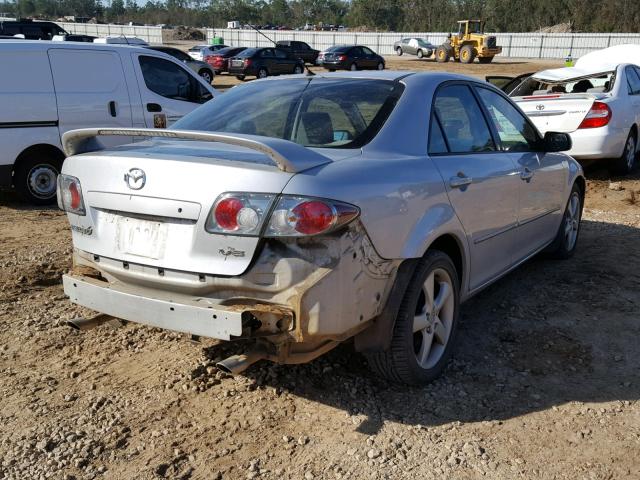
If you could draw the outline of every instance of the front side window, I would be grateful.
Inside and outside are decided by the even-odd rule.
[[[496,149],[483,114],[470,89],[467,85],[449,85],[439,89],[434,100],[434,110],[440,122],[451,153],[466,153],[496,151]]]
[[[367,55],[373,55],[374,53],[373,51],[366,47],[362,47],[362,51]]]
[[[532,126],[522,114],[512,105],[500,95],[485,88],[477,88],[480,98],[487,110],[499,137],[502,149],[508,151],[536,151],[539,139],[537,134]]]
[[[305,146],[336,148],[359,148],[375,137],[393,109],[404,88],[400,83],[383,80],[339,79],[306,79],[301,79],[273,82],[268,91],[258,83],[250,83],[235,87],[209,104],[192,112],[173,126],[178,129],[249,134],[253,134],[289,140]]]
[[[170,61],[161,58],[148,56],[140,56],[139,61],[144,81],[148,89],[157,94],[169,99],[199,103],[203,103],[211,98],[211,94],[199,84],[196,79],[192,76],[184,69]]]

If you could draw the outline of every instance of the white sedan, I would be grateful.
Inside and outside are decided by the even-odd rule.
[[[579,160],[610,159],[609,169],[615,174],[627,174],[635,168],[638,154],[638,134],[640,126],[640,67],[629,62],[634,58],[640,59],[640,46],[623,45],[588,54],[578,60],[576,66],[548,70],[536,73],[524,81],[509,94],[530,118],[543,135],[546,131],[553,131],[570,133],[573,141],[573,148],[567,153]]]

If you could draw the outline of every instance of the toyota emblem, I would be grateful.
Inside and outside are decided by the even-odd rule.
[[[538,104],[537,106],[536,104],[536,109],[539,111],[541,111],[545,109],[545,106],[542,104]]]
[[[137,168],[131,168],[128,172],[124,174],[124,180],[129,188],[133,190],[138,190],[142,189],[145,185],[146,181],[146,176],[145,172],[141,169]]]

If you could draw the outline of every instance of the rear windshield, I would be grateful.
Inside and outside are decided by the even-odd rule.
[[[198,45],[197,46],[191,47],[189,50],[189,51],[194,52],[202,50],[204,48],[206,48],[206,46]]]
[[[251,57],[259,50],[255,48],[248,48],[244,50],[237,54],[238,57]]]
[[[230,55],[234,55],[244,50],[244,48],[242,47],[227,47],[220,49],[215,52],[215,55],[220,56]]]
[[[530,77],[524,81],[508,94],[511,96],[532,96],[553,94],[576,93],[606,93],[611,91],[614,85],[615,79],[615,72],[612,71],[579,78],[553,82]]]
[[[373,139],[395,106],[404,88],[401,83],[386,80],[352,79],[304,79],[273,81],[265,88],[265,82],[254,82],[236,87],[186,116],[172,127],[177,129],[261,135],[289,140],[305,146],[335,148],[358,148]]]

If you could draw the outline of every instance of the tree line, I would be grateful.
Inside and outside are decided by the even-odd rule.
[[[571,23],[574,32],[640,32],[640,0],[539,0],[532,2],[505,0],[262,0],[147,0],[145,4],[131,0],[2,0],[0,4],[0,15],[49,19],[70,15],[94,18],[99,21],[115,23],[135,22],[145,24],[164,24],[219,28],[226,26],[227,21],[237,20],[243,23],[280,25],[292,28],[301,27],[307,23],[343,25],[354,28],[382,31],[449,31],[454,29],[456,20],[473,17],[487,19],[488,30],[499,32],[526,32],[561,23]]]

